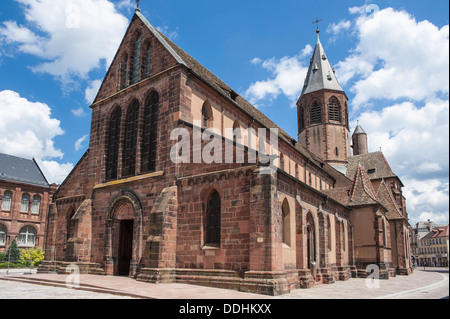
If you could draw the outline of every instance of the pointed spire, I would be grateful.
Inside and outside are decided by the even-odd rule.
[[[317,18],[313,23],[317,24],[316,34],[317,32],[317,41],[315,49],[313,54],[310,60],[310,64],[306,79],[304,83],[302,94],[306,94],[324,89],[328,89],[338,91],[343,91],[343,90],[337,80],[334,70],[331,65],[324,50],[319,37],[320,32],[318,23],[322,21]]]

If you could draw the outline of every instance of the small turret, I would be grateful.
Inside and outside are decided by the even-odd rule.
[[[352,146],[353,150],[353,156],[367,154],[368,152],[368,144],[367,135],[363,129],[359,124],[358,120],[358,124],[352,136],[352,140],[353,144]]]

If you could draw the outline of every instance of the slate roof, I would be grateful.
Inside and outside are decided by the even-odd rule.
[[[354,133],[353,131],[353,135],[363,134],[367,134],[366,133],[363,129],[361,125],[358,124],[356,127]]]
[[[377,152],[369,153],[349,157],[348,162],[346,176],[352,178],[356,171],[359,163],[363,166],[366,172],[372,171],[368,175],[371,180],[375,179],[379,179],[393,177],[399,177],[395,174],[394,174],[382,152],[381,151]]]
[[[36,186],[49,187],[49,184],[40,168],[35,159],[31,160],[22,158],[0,153],[0,180],[31,185]]]
[[[324,89],[327,89],[339,91],[343,91],[337,79],[328,59],[318,36],[317,41],[313,55],[310,61],[310,64],[306,79],[303,88],[302,95]]]

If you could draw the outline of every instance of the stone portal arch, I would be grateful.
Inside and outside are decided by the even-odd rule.
[[[108,210],[108,214],[106,222],[106,229],[105,234],[106,238],[105,245],[105,270],[108,275],[122,275],[132,277],[136,276],[142,260],[143,234],[143,210],[139,199],[134,193],[127,191],[123,191],[112,200]]]

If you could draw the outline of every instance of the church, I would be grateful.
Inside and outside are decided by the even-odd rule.
[[[149,283],[185,283],[272,295],[284,294],[297,289],[370,275],[366,268],[374,265],[381,279],[411,274],[409,228],[402,182],[391,169],[382,152],[368,153],[368,137],[360,124],[350,136],[347,95],[340,86],[317,33],[317,42],[298,104],[298,136],[294,139],[227,85],[150,24],[137,8],[93,104],[89,148],[56,192],[49,210],[45,243],[46,259],[37,270],[41,273],[50,272],[67,273],[67,265],[76,264],[82,273],[112,276],[126,276]],[[194,134],[213,135],[220,148],[233,150],[233,161],[190,161],[174,160],[173,147],[180,141],[172,134],[178,130]],[[276,143],[268,136],[226,134],[227,129],[262,132],[277,131]],[[201,140],[200,145],[193,143],[187,149],[191,159],[208,148],[208,140]],[[269,174],[267,162],[253,159],[255,145],[272,159]]]

